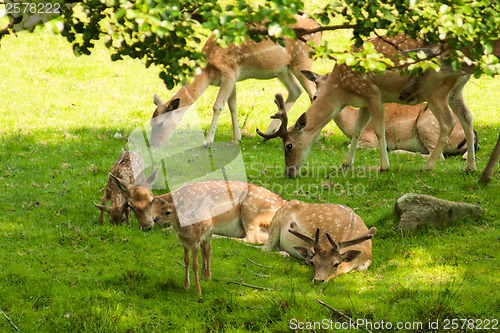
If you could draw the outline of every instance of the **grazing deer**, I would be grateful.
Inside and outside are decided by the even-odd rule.
[[[326,282],[339,275],[355,270],[366,271],[371,263],[371,239],[376,232],[375,226],[368,230],[361,218],[351,209],[345,206],[336,204],[310,204],[296,200],[292,200],[283,205],[276,213],[272,221],[268,239],[264,247],[266,251],[277,250],[285,251],[295,258],[303,259],[312,264],[314,268],[314,276],[313,281]]]
[[[110,175],[115,184],[124,195],[127,203],[134,213],[138,221],[141,228],[145,230],[149,230],[154,226],[152,205],[154,198],[151,189],[152,186],[156,180],[158,170],[155,170],[145,181],[143,180],[137,183],[128,181],[124,179],[111,174]]]
[[[158,199],[162,204],[156,219],[157,222],[172,224],[184,248],[185,277],[184,288],[187,289],[190,283],[189,278],[189,270],[190,260],[189,253],[191,250],[193,261],[192,265],[195,278],[196,290],[201,295],[198,272],[198,256],[199,250],[201,247],[202,259],[202,278],[207,279],[211,279],[210,260],[212,250],[211,243],[211,239],[214,227],[215,203],[208,197],[197,197],[190,201],[176,207],[173,203],[166,201],[162,199]]]
[[[274,214],[286,201],[278,195],[260,186],[254,184],[238,181],[203,181],[188,184],[172,192],[156,197],[153,207],[154,222],[161,224],[159,209],[161,205],[161,200],[178,204],[186,204],[196,198],[203,197],[208,197],[214,202],[216,209],[216,215],[214,219],[214,234],[240,239],[245,242],[254,243],[263,243],[267,240],[269,227]]]
[[[124,194],[114,182],[112,177],[117,177],[131,184],[133,183],[146,181],[142,171],[144,168],[144,163],[142,158],[138,153],[127,151],[122,153],[112,167],[108,175],[105,187],[105,193],[101,200],[101,205],[93,203],[101,212],[98,223],[103,224],[103,216],[104,212],[109,214],[111,223],[116,225],[121,223],[124,221],[129,225],[129,219],[130,209]],[[106,206],[108,199],[111,203],[111,206]]]
[[[206,67],[194,77],[193,81],[184,86],[168,101],[164,104],[156,94],[153,100],[157,106],[151,121],[151,145],[160,146],[167,142],[169,126],[165,126],[164,121],[160,115],[193,104],[210,84],[220,87],[213,109],[213,117],[204,145],[212,145],[219,116],[222,109],[227,102],[231,113],[233,134],[233,142],[241,142],[241,135],[238,123],[235,83],[250,78],[267,80],[268,79],[277,78],[284,84],[288,91],[286,106],[287,112],[301,94],[301,84],[311,99],[315,91],[314,85],[310,82],[299,72],[303,69],[311,69],[312,60],[309,56],[312,47],[303,42],[285,38],[285,48],[267,39],[260,42],[246,41],[240,45],[231,44],[226,48],[219,46],[212,34],[202,49],[206,56]],[[294,17],[298,22],[291,27],[307,29],[316,29],[320,25],[313,20],[298,15]],[[321,33],[316,33],[309,35],[305,35],[304,39],[319,44],[321,37]],[[278,127],[279,122],[275,121],[270,124],[268,131],[271,132]]]
[[[287,129],[287,119],[283,103],[279,101],[279,111],[273,118],[282,120],[280,128],[272,134],[258,133],[266,138],[282,137],[285,149],[286,174],[290,177],[295,177],[307,158],[311,145],[326,124],[348,105],[360,108],[353,132],[351,147],[342,166],[352,166],[354,159],[354,155],[361,135],[371,116],[375,133],[378,139],[381,158],[381,171],[388,170],[389,164],[385,134],[385,120],[383,103],[395,102],[405,104],[399,99],[402,87],[406,84],[408,77],[395,70],[387,70],[380,74],[355,72],[344,64],[336,64],[326,81],[317,93],[317,97],[306,112],[298,119],[294,126]],[[423,170],[432,170],[440,157],[456,121],[450,110],[450,105],[460,121],[466,135],[468,156],[466,171],[470,172],[476,169],[474,149],[474,136],[472,122],[472,114],[465,104],[463,97],[463,88],[471,76],[456,72],[443,70],[436,75],[434,80],[428,81],[420,87],[419,95],[428,102],[429,107],[437,119],[440,127],[439,138]],[[401,34],[396,37],[377,38],[370,40],[376,50],[396,63],[398,62],[394,56],[400,50],[414,49],[421,46],[419,42],[412,40],[408,36]]]
[[[428,154],[434,150],[439,136],[439,126],[437,120],[433,114],[425,104],[409,105],[403,105],[395,103],[389,103],[384,105],[385,117],[385,134],[388,150],[401,150],[425,154]],[[465,154],[466,150],[466,137],[461,125],[458,121],[450,134],[448,141],[443,150],[443,154],[452,155]],[[347,137],[352,138],[354,131],[355,120],[358,114],[358,110],[347,105],[338,115],[333,118],[339,128]],[[371,148],[376,149],[379,143],[371,121],[370,121],[361,136],[358,143],[358,148]],[[310,80],[316,84],[317,92],[327,80],[329,73],[321,75],[313,72],[305,70],[301,72]],[[476,132],[474,132],[475,137],[474,148],[476,152],[479,148],[479,143]],[[456,122],[459,119],[453,114]]]

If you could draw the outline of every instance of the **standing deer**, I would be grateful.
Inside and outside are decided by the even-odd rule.
[[[241,239],[242,241],[252,243],[263,243],[267,240],[269,227],[274,214],[286,201],[278,195],[262,187],[249,183],[237,181],[203,181],[188,184],[172,192],[156,197],[153,203],[151,204],[155,222],[162,224],[159,211],[163,201],[171,202],[177,205],[184,205],[199,197],[208,197],[214,202],[216,209],[216,215],[213,222],[215,234]]]
[[[480,179],[480,183],[485,184],[486,184],[490,181],[493,176],[496,164],[497,164],[500,156],[500,134],[499,137],[493,151],[488,163],[484,170]]]
[[[376,232],[375,226],[368,230],[361,218],[351,209],[343,205],[331,204],[310,204],[296,200],[292,200],[283,205],[276,213],[272,221],[268,239],[264,247],[266,251],[277,250],[285,251],[295,258],[303,259],[312,264],[314,268],[314,276],[313,281],[326,282],[339,275],[355,270],[363,271],[368,269],[372,259],[371,246],[371,239]]]
[[[130,209],[124,194],[114,182],[112,177],[117,177],[122,179],[130,184],[145,182],[145,177],[143,173],[144,165],[143,159],[138,153],[127,151],[122,153],[112,167],[108,175],[105,187],[105,193],[101,200],[101,205],[93,203],[101,212],[98,223],[103,224],[103,216],[104,212],[109,214],[111,223],[116,225],[121,223],[125,220],[128,225],[129,222]],[[108,199],[111,203],[111,206],[106,206]]]
[[[195,278],[196,290],[201,295],[198,272],[198,256],[199,250],[201,247],[202,259],[202,277],[205,279],[211,279],[210,260],[212,250],[211,239],[214,227],[215,203],[208,197],[196,197],[193,200],[177,206],[172,203],[162,199],[158,199],[162,204],[158,215],[155,220],[158,222],[172,224],[184,248],[185,277],[184,288],[187,289],[190,283],[189,278],[189,270],[190,260],[189,253],[191,250],[193,261],[193,270]],[[185,225],[181,222],[187,222]]]
[[[395,103],[389,103],[384,105],[385,117],[385,134],[388,150],[401,150],[425,154],[428,154],[434,150],[439,136],[439,127],[437,120],[433,114],[424,103],[413,105],[402,105]],[[466,137],[461,125],[458,121],[450,134],[448,141],[443,150],[443,154],[452,155],[463,154],[466,159]],[[347,105],[338,115],[333,118],[339,128],[347,137],[352,138],[354,131],[355,120],[358,114],[358,110]],[[370,121],[361,136],[358,143],[358,148],[377,148],[379,143],[371,121]],[[327,80],[329,73],[321,75],[313,72],[305,70],[301,72],[310,80],[316,84],[317,92]],[[479,143],[476,132],[474,131],[475,138],[474,147],[476,152],[479,148]],[[453,114],[456,122],[458,118]]]
[[[124,195],[127,203],[134,213],[138,221],[141,228],[145,230],[149,230],[154,226],[152,206],[154,198],[151,189],[152,186],[156,180],[158,170],[156,170],[144,181],[143,179],[140,183],[131,182],[110,173],[112,179],[118,188]]]
[[[273,118],[282,120],[280,128],[272,134],[257,132],[265,138],[281,137],[284,142],[286,170],[288,177],[295,177],[306,160],[312,143],[326,124],[348,105],[360,108],[354,129],[351,145],[343,166],[351,166],[354,160],[354,156],[360,137],[371,116],[374,130],[379,142],[379,149],[381,157],[380,171],[388,170],[389,164],[385,134],[385,120],[383,103],[395,102],[405,104],[400,98],[401,89],[405,86],[409,76],[403,76],[399,71],[388,70],[380,74],[355,72],[344,64],[336,64],[325,83],[317,93],[317,97],[306,112],[298,119],[294,126],[287,129],[287,119],[283,103],[279,101],[279,111]],[[433,80],[420,87],[419,95],[428,102],[429,107],[438,120],[440,131],[436,145],[423,169],[432,170],[440,157],[456,121],[450,110],[450,105],[460,121],[466,135],[468,156],[466,171],[470,172],[476,169],[474,149],[474,136],[472,122],[472,114],[465,104],[463,97],[463,88],[471,76],[451,71],[442,70]],[[421,44],[405,35],[401,34],[396,37],[377,38],[370,40],[376,50],[397,63],[395,56],[398,51],[394,46],[401,50],[420,48]]]
[[[251,78],[264,80],[277,78],[284,84],[288,91],[286,106],[287,112],[301,94],[300,84],[312,99],[315,90],[314,85],[301,74],[300,70],[311,69],[312,60],[309,56],[310,46],[303,42],[285,38],[285,48],[269,40],[264,40],[260,42],[246,41],[239,46],[231,43],[226,49],[219,46],[212,35],[207,41],[202,50],[205,54],[207,65],[192,81],[184,86],[168,101],[164,104],[156,94],[153,101],[157,106],[150,123],[151,127],[151,145],[156,146],[162,146],[168,139],[168,130],[170,126],[165,126],[163,117],[158,117],[167,112],[191,105],[197,100],[209,85],[214,85],[220,87],[216,100],[213,106],[213,118],[204,145],[212,145],[219,116],[222,109],[227,102],[231,113],[233,134],[233,142],[241,142],[241,135],[238,123],[238,118],[236,98],[236,82]],[[314,29],[320,27],[314,20],[296,15],[297,24],[290,26],[305,29]],[[309,34],[303,38],[319,45],[321,38],[321,33]],[[270,123],[268,131],[271,132],[278,127],[279,121]]]

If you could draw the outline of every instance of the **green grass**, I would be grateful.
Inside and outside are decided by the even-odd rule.
[[[498,173],[487,187],[478,186],[479,171],[470,175],[464,174],[465,162],[458,156],[439,162],[434,172],[419,172],[425,161],[423,157],[390,154],[391,171],[379,174],[373,170],[380,163],[377,151],[357,151],[354,173],[345,176],[335,171],[346,156],[348,141],[331,122],[327,127],[309,155],[306,175],[294,180],[286,179],[282,173],[284,162],[280,140],[263,143],[254,128],[266,128],[269,116],[277,110],[272,100],[275,92],[286,92],[277,80],[262,82],[251,80],[237,84],[240,121],[244,126],[241,146],[249,180],[279,192],[287,199],[297,198],[305,201],[342,203],[355,209],[368,225],[379,229],[373,240],[373,263],[367,272],[346,274],[326,284],[312,284],[312,268],[300,262],[225,239],[213,239],[212,281],[201,281],[203,296],[183,289],[182,247],[172,231],[155,229],[148,233],[140,231],[134,217],[131,226],[96,225],[99,212],[93,206],[102,196],[107,173],[127,142],[126,135],[149,119],[154,109],[151,96],[158,92],[165,100],[171,95],[158,78],[155,68],[145,69],[140,61],[130,60],[114,63],[100,44],[91,56],[75,58],[65,40],[43,32],[23,33],[3,39],[0,51],[0,203],[0,307],[23,332],[105,332],[288,331],[290,320],[347,322],[344,318],[316,302],[318,298],[356,320],[365,319],[374,322],[427,322],[454,318],[471,319],[499,318],[499,227],[500,185]],[[395,199],[407,192],[425,193],[446,199],[482,205],[485,215],[480,221],[462,220],[442,230],[424,230],[410,236],[399,232],[393,213]],[[471,82],[466,89],[466,98],[474,114],[481,145],[477,162],[480,170],[485,166],[499,132],[498,107],[499,79],[483,78]],[[197,102],[204,130],[208,129],[211,109],[218,89],[212,87]],[[215,140],[222,141],[231,139],[230,118],[226,108],[221,118]],[[291,123],[307,108],[308,102],[305,93],[290,112]],[[317,61],[313,68],[322,73],[332,69],[332,63]],[[14,331],[13,326],[0,314],[0,331]],[[271,289],[257,290],[227,282],[239,282]],[[269,267],[254,266],[247,258]],[[342,38],[326,36],[334,41],[347,42]]]

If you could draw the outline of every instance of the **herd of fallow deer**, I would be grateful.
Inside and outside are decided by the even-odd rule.
[[[222,49],[211,36],[203,48],[207,62],[206,67],[164,104],[156,94],[154,100],[157,107],[151,120],[151,146],[162,146],[169,138],[173,125],[158,116],[175,112],[194,103],[209,85],[220,86],[213,110],[213,117],[204,146],[212,145],[220,112],[227,101],[232,119],[233,141],[239,142],[241,138],[237,115],[235,82],[250,78],[263,79],[278,78],[288,89],[287,101],[278,93],[275,99],[278,110],[266,132],[256,131],[266,139],[281,137],[283,141],[287,177],[297,176],[308,155],[310,146],[326,124],[334,119],[341,131],[353,140],[343,166],[352,166],[356,147],[379,147],[381,158],[381,171],[389,168],[387,149],[397,149],[430,154],[424,169],[431,170],[444,154],[467,154],[467,171],[475,171],[475,152],[479,142],[472,127],[472,115],[464,101],[462,91],[469,78],[465,73],[448,70],[426,74],[416,80],[402,75],[397,70],[387,70],[381,74],[361,73],[355,72],[345,65],[336,64],[331,73],[321,75],[311,72],[312,61],[309,55],[311,47],[303,41],[285,39],[285,48],[268,40],[258,42],[248,41],[239,46],[231,45]],[[112,224],[128,221],[131,208],[142,229],[151,229],[155,224],[173,226],[184,248],[185,276],[185,289],[189,286],[189,251],[192,253],[197,293],[201,293],[198,277],[198,251],[202,251],[202,278],[211,278],[210,263],[212,234],[236,238],[249,243],[264,243],[265,250],[279,250],[311,263],[314,268],[314,281],[325,281],[353,270],[366,270],[371,262],[371,240],[377,228],[368,229],[359,215],[346,206],[335,204],[317,204],[285,199],[262,187],[246,182],[226,180],[193,182],[167,194],[156,196],[150,191],[156,179],[157,170],[147,180],[143,174],[144,162],[138,154],[124,151],[110,170],[101,204],[96,206],[101,210],[100,224],[103,212],[109,213]],[[422,49],[423,45],[404,35],[369,40],[378,51],[390,58],[402,50]],[[301,93],[300,85],[305,89],[313,103],[292,127],[287,127],[287,113]],[[482,180],[487,181],[491,176],[500,152],[500,137]],[[314,20],[296,15],[296,27],[307,30],[320,27]],[[304,38],[319,45],[321,34],[316,32]],[[111,207],[105,205],[110,199]]]

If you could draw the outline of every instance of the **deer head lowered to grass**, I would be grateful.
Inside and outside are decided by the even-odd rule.
[[[104,212],[109,213],[111,224],[120,224],[125,220],[128,225],[130,211],[125,194],[120,190],[115,182],[114,183],[113,177],[119,178],[130,184],[141,183],[146,180],[143,172],[144,164],[142,157],[138,153],[127,151],[122,153],[112,167],[108,175],[105,187],[105,193],[101,200],[101,205],[94,204],[101,212],[99,219],[99,223],[103,224],[103,216]],[[106,206],[108,199],[111,203],[111,206]]]
[[[360,108],[353,133],[351,146],[342,166],[349,166],[353,164],[355,151],[360,137],[371,116],[375,133],[378,139],[381,158],[380,171],[388,170],[389,164],[385,134],[385,120],[383,104],[393,102],[405,104],[400,98],[401,91],[408,80],[408,76],[403,76],[398,70],[386,70],[380,74],[355,72],[344,64],[337,64],[322,87],[317,93],[317,97],[305,113],[297,120],[296,124],[287,129],[284,119],[279,130],[272,134],[258,133],[266,138],[281,137],[285,148],[286,173],[290,177],[295,177],[306,160],[311,146],[325,125],[332,119],[347,105]],[[439,159],[455,124],[455,119],[450,111],[450,107],[459,119],[466,135],[468,156],[466,171],[470,172],[476,169],[474,149],[474,136],[472,122],[472,114],[465,104],[463,96],[463,89],[470,76],[451,71],[442,71],[419,88],[420,103],[425,99],[439,123],[440,131],[436,145],[423,169],[432,170]],[[413,40],[405,35],[401,34],[395,37],[377,38],[370,40],[376,50],[396,62],[395,54],[405,55],[399,50],[412,49],[422,46],[419,42]],[[284,118],[282,102],[279,104],[280,111],[274,118]]]
[[[233,141],[238,143],[241,139],[241,135],[238,120],[236,97],[236,82],[251,78],[258,79],[270,79],[277,78],[284,84],[288,91],[286,106],[287,112],[301,94],[301,85],[312,99],[315,89],[314,85],[303,76],[300,70],[312,68],[312,59],[308,56],[311,49],[309,45],[302,41],[285,38],[285,48],[267,39],[260,42],[246,41],[239,45],[231,44],[225,48],[218,45],[215,39],[212,35],[207,41],[202,50],[206,56],[206,67],[189,83],[184,86],[167,102],[163,103],[157,95],[154,100],[157,107],[151,120],[151,143],[154,147],[163,145],[168,139],[169,126],[164,126],[164,121],[160,115],[191,105],[197,100],[209,85],[220,86],[219,90],[213,109],[213,117],[204,145],[212,145],[219,116],[222,109],[227,101],[231,115],[233,130]],[[319,24],[311,19],[296,15],[297,23],[290,26],[305,29],[319,28]],[[306,40],[319,44],[321,37],[321,32],[302,36]],[[271,132],[279,126],[279,122],[274,121],[269,126],[268,131]]]
[[[342,205],[332,204],[309,204],[295,199],[284,204],[276,213],[272,222],[268,240],[264,247],[265,251],[278,250],[284,251],[296,258],[305,260],[314,266],[314,276],[313,281],[326,282],[339,275],[355,270],[365,271],[371,263],[372,254],[371,249],[371,239],[376,232],[375,226],[368,230],[360,217],[350,208]]]
[[[136,183],[133,183],[112,174],[110,175],[116,185],[124,195],[128,206],[131,208],[138,221],[141,228],[146,230],[150,230],[154,226],[152,205],[154,198],[151,188],[155,181],[156,181],[158,169],[149,176],[147,180]]]

